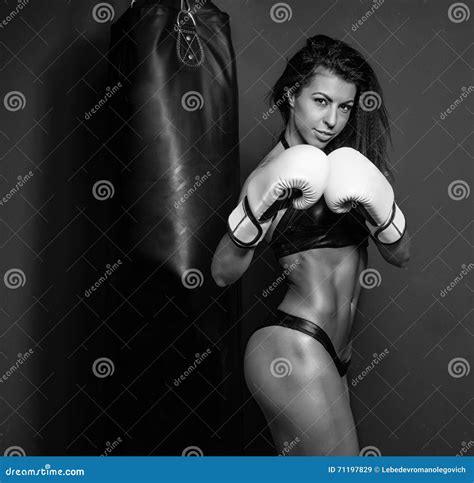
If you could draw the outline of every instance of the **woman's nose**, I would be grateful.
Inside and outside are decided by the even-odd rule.
[[[336,108],[328,110],[328,111],[324,120],[324,121],[328,127],[328,128],[332,129],[335,127],[337,120],[337,113]]]

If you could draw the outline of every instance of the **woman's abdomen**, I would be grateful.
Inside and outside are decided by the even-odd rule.
[[[339,248],[323,248],[310,250],[286,256],[278,260],[282,265],[294,263],[298,259],[297,268],[292,271],[288,277],[288,290],[278,308],[288,313],[311,321],[317,324],[325,330],[331,339],[339,355],[343,354],[348,343],[352,326],[354,309],[359,293],[358,280],[360,271],[364,268],[366,257],[363,252],[367,251],[354,246]]]

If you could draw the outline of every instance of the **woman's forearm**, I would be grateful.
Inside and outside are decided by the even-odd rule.
[[[213,278],[217,285],[223,287],[231,284],[238,280],[247,269],[251,262],[255,249],[246,249],[237,247],[231,240],[227,232],[219,243],[214,255],[211,266],[211,271]]]
[[[410,258],[410,246],[411,242],[409,234],[407,228],[402,238],[397,242],[393,244],[387,245],[379,242],[374,238],[373,238],[380,253],[388,262],[392,264],[402,268],[406,267]]]

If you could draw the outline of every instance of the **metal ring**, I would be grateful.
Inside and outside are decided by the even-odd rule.
[[[190,17],[195,27],[197,26],[193,15],[189,10],[185,10],[183,9],[178,12],[176,23],[179,28],[181,23],[180,21],[180,17],[183,13],[185,16],[189,16],[189,19]],[[183,21],[182,23],[184,23]]]

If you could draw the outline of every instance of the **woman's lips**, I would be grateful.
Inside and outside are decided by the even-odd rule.
[[[315,135],[318,139],[322,141],[326,141],[333,137],[333,134],[329,134],[313,129],[313,131]]]

